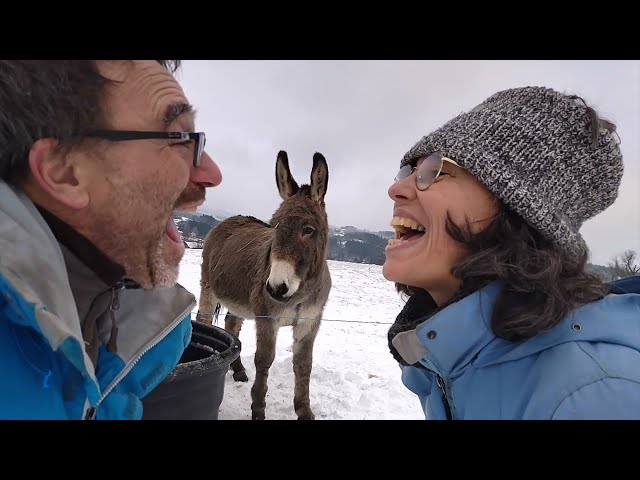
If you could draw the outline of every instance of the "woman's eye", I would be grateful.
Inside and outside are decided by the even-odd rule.
[[[174,143],[170,146],[181,146],[189,148],[191,148],[193,141],[191,140],[187,140],[187,141],[175,143]]]

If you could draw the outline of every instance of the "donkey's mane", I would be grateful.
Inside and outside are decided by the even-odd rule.
[[[260,219],[253,216],[247,215],[242,215],[242,217],[243,217],[254,222],[266,227],[271,227],[271,225],[267,223]]]
[[[306,184],[304,184],[299,187],[297,194],[298,195],[305,195],[309,196],[311,193],[311,189],[310,185]]]

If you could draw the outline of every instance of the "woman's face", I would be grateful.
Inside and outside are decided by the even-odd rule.
[[[417,169],[409,176],[392,184],[387,192],[394,202],[392,225],[396,231],[396,239],[391,239],[385,251],[386,259],[383,268],[383,275],[387,280],[427,290],[438,304],[446,302],[455,292],[460,282],[451,275],[451,267],[468,255],[464,247],[449,236],[445,229],[448,212],[458,226],[464,227],[466,218],[471,224],[472,231],[477,232],[486,227],[499,209],[494,195],[468,172],[457,165],[444,161],[440,174],[430,186],[421,192],[416,183],[423,188],[436,173],[440,163],[431,159],[420,158],[416,164]]]

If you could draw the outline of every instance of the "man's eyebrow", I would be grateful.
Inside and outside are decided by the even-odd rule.
[[[196,111],[192,104],[185,103],[175,103],[167,106],[164,112],[163,117],[163,125],[165,130],[169,128],[180,116],[186,114],[190,114],[193,120],[195,117]]]

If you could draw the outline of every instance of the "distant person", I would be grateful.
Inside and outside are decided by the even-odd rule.
[[[410,297],[388,333],[389,348],[401,367],[403,384],[418,396],[427,419],[640,419],[640,276],[611,287],[585,271],[589,251],[579,231],[585,221],[604,211],[616,200],[624,168],[615,125],[603,119],[579,97],[544,88],[528,87],[499,91],[468,112],[460,114],[418,141],[401,160],[401,167],[388,193],[393,201],[393,222],[398,236],[387,246],[383,277],[396,283],[396,288]]]
[[[194,296],[177,284],[178,269],[185,247],[172,219],[175,210],[193,210],[205,200],[205,189],[221,183],[220,169],[204,150],[205,134],[195,132],[193,110],[173,74],[180,65],[179,61],[0,60],[0,364],[0,419],[138,419],[142,417],[141,399],[167,376],[177,364],[191,337],[190,311],[196,304]]]

